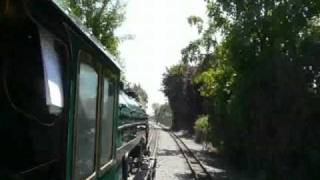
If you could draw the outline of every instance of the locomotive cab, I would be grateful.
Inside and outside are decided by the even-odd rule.
[[[0,139],[2,145],[0,149],[0,179],[58,179],[62,178],[59,171],[61,160],[59,156],[61,149],[61,132],[63,129],[64,109],[63,64],[66,60],[67,56],[67,51],[64,43],[58,38],[30,20],[25,13],[22,3],[17,3],[12,5],[8,3],[6,9],[1,9],[0,28],[0,110],[1,114]]]
[[[125,179],[128,172],[127,166],[130,158],[141,157],[142,153],[146,148],[148,126],[146,113],[141,109],[134,99],[126,95],[124,103],[119,103],[119,92],[120,70],[112,55],[80,25],[61,8],[56,2],[49,0],[6,0],[0,2],[0,114],[1,118],[0,127],[0,141],[2,145],[0,149],[0,179],[11,180],[21,179],[29,180],[102,180]]]

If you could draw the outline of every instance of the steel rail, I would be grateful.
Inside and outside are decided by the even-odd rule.
[[[158,145],[159,133],[159,129],[155,128],[153,128],[153,133],[152,138],[155,137],[153,140],[154,144],[152,155],[150,155],[151,159],[151,162],[149,164],[149,169],[145,178],[145,180],[153,180],[155,175],[156,168],[157,162],[157,153]],[[152,139],[149,140],[152,141]]]
[[[186,160],[187,163],[192,173],[192,174],[196,180],[212,180],[212,178],[210,174],[202,164],[200,161],[193,153],[189,148],[177,135],[172,132],[168,132],[176,143]]]
[[[151,151],[149,155],[148,156],[144,156],[143,160],[142,165],[139,169],[138,173],[131,177],[130,180],[154,180],[155,172],[156,172],[157,156],[158,143],[159,135],[159,129],[154,127],[153,128],[151,124],[150,126],[150,132],[148,140],[147,148]]]

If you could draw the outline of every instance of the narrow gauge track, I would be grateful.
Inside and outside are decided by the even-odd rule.
[[[157,154],[158,142],[159,132],[159,128],[156,128],[152,126],[149,136],[149,140],[147,146],[149,149],[150,154],[148,156],[144,156],[143,160],[142,165],[136,174],[128,179],[129,180],[151,180],[155,179],[155,174],[157,162]]]
[[[172,132],[168,132],[174,140],[178,146],[180,150],[185,158],[190,169],[192,173],[192,174],[196,180],[212,180],[212,178],[211,176],[206,169],[202,164],[195,156],[193,153],[183,141],[176,135]]]
[[[152,127],[152,133],[149,139],[148,145],[150,153],[148,170],[146,175],[144,179],[145,180],[153,180],[155,177],[155,173],[157,162],[157,151],[158,145],[159,129],[154,127]]]

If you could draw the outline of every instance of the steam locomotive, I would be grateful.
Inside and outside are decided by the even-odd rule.
[[[54,1],[48,0],[2,0],[0,4],[0,107],[0,143],[0,179],[7,180],[101,180],[126,179],[133,170],[141,164],[141,159],[147,154],[148,134],[148,117],[146,113],[129,92],[121,89],[120,77],[121,71],[114,58],[89,32]]]

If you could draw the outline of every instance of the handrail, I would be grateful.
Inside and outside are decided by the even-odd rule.
[[[148,122],[146,121],[141,121],[132,123],[128,124],[125,124],[118,127],[118,130],[121,130],[136,126],[141,125],[147,125]]]

